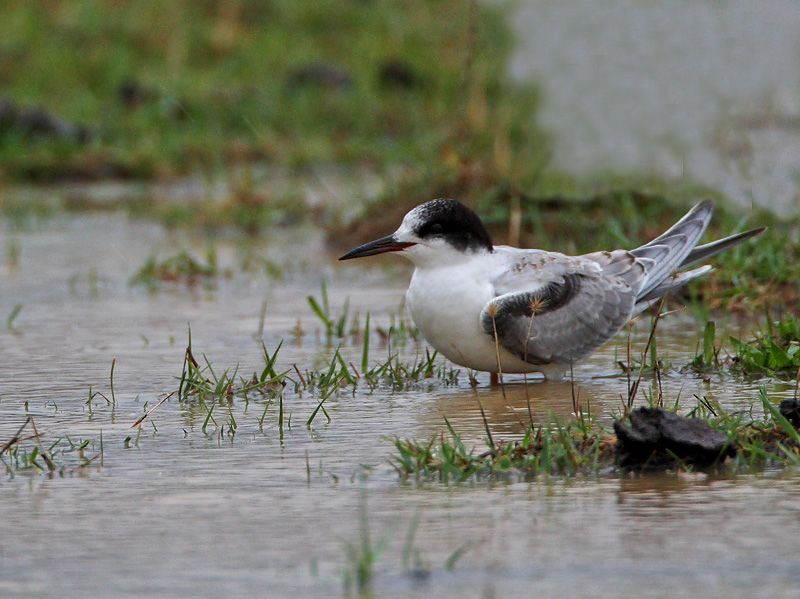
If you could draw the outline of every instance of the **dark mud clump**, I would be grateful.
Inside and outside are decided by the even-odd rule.
[[[154,101],[158,99],[158,94],[155,89],[145,86],[133,79],[127,79],[119,85],[117,91],[120,102],[129,110]]]
[[[387,61],[380,65],[378,72],[378,80],[382,89],[399,89],[408,90],[421,87],[422,83],[422,79],[409,63],[397,59],[393,59]]]
[[[0,97],[0,136],[9,132],[21,135],[27,138],[54,138],[65,139],[81,143],[88,143],[94,135],[87,127],[66,121],[46,111],[40,107],[21,107],[16,105],[9,99]]]
[[[347,69],[337,63],[311,62],[295,68],[288,74],[287,82],[290,89],[311,87],[327,89],[348,89],[354,86],[354,79]]]
[[[779,406],[779,412],[796,428],[800,428],[800,400],[796,399],[786,399],[781,402]]]
[[[712,428],[703,420],[683,417],[659,408],[642,407],[632,412],[629,417],[630,426],[619,420],[614,422],[614,429],[617,436],[616,455],[618,464],[623,468],[649,470],[661,470],[684,466],[708,467],[729,456],[735,455],[735,449],[729,443],[725,434]]]

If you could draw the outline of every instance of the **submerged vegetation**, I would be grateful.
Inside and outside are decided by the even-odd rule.
[[[201,429],[202,433],[233,438],[237,432],[237,421],[231,408],[235,400],[243,400],[247,406],[251,401],[263,402],[257,426],[262,432],[270,408],[275,407],[278,432],[282,440],[286,428],[291,428],[292,413],[287,409],[288,400],[306,396],[313,397],[316,403],[305,419],[305,426],[311,428],[322,416],[328,424],[333,420],[326,406],[329,400],[346,395],[355,396],[357,392],[373,393],[379,390],[386,390],[390,392],[424,388],[429,390],[435,385],[457,385],[460,372],[427,348],[423,354],[418,352],[412,362],[401,360],[399,354],[391,350],[391,340],[396,338],[392,328],[385,346],[389,353],[385,359],[375,361],[370,356],[371,332],[368,318],[362,334],[362,349],[360,368],[352,362],[346,362],[338,346],[332,350],[327,367],[320,369],[300,368],[295,362],[283,370],[278,370],[277,365],[283,341],[271,352],[262,342],[263,367],[249,376],[242,374],[238,365],[226,370],[215,369],[205,353],[199,359],[195,357],[190,332],[177,389],[167,394],[152,408],[145,406],[143,415],[133,423],[133,427],[140,428],[156,409],[174,397],[181,403],[198,405],[204,414]],[[399,337],[395,347],[402,344],[403,337]]]
[[[58,475],[63,476],[69,472],[83,470],[94,464],[103,465],[103,447],[102,432],[98,444],[92,439],[74,439],[67,435],[45,441],[45,437],[38,432],[33,416],[28,415],[20,427],[0,448],[0,460],[7,475],[12,477],[18,473],[29,472],[39,474]]]
[[[712,321],[708,321],[705,326],[702,347],[688,367],[697,372],[721,371],[726,369],[736,374],[747,376],[769,376],[781,378],[800,378],[800,319],[790,314],[786,314],[775,320],[768,316],[765,325],[754,333],[751,338],[744,340],[733,337],[729,337],[730,349],[729,355],[721,356],[724,346],[716,337],[716,324]]]
[[[160,262],[152,255],[138,272],[129,280],[132,286],[141,285],[153,291],[162,283],[182,284],[191,287],[201,282],[212,283],[219,275],[219,270],[217,266],[216,254],[212,246],[209,246],[205,262],[200,261],[185,250]]]
[[[375,543],[372,539],[367,508],[367,491],[362,491],[359,512],[358,540],[354,542],[347,542],[345,546],[348,565],[343,575],[344,591],[348,596],[369,597],[377,563],[385,552],[393,535],[398,527],[394,526]],[[401,562],[404,574],[419,582],[431,575],[431,569],[422,559],[420,550],[415,546],[415,538],[420,520],[420,513],[416,512],[410,519],[404,538]],[[444,569],[451,570],[470,548],[470,542],[465,542],[450,553],[444,562]]]
[[[153,419],[155,411],[172,398],[198,416],[197,426],[205,436],[233,441],[250,404],[256,405],[257,429],[275,428],[282,443],[297,411],[298,399],[307,396],[313,400],[311,411],[302,417],[309,431],[322,419],[331,424],[330,399],[342,401],[359,393],[372,393],[377,390],[398,391],[414,388],[457,384],[458,372],[429,352],[409,363],[392,353],[384,361],[370,362],[369,341],[365,341],[361,368],[344,359],[338,347],[332,352],[328,366],[317,370],[290,365],[278,368],[282,342],[271,352],[263,345],[263,367],[249,376],[240,374],[239,367],[219,372],[204,354],[199,361],[195,356],[190,336],[177,389],[163,396],[155,406],[144,406],[143,415],[132,424],[140,436],[144,423],[159,431]],[[582,410],[574,397],[575,418],[550,417],[548,421],[531,422],[519,440],[496,439],[481,407],[486,434],[486,448],[469,446],[446,418],[446,429],[423,441],[393,437],[394,453],[389,461],[402,478],[453,483],[475,479],[517,480],[540,475],[567,476],[620,474],[631,467],[620,465],[620,439],[588,405]],[[785,400],[778,409],[762,387],[757,405],[735,412],[725,410],[717,401],[702,397],[685,416],[706,424],[725,438],[725,447],[712,462],[715,471],[729,474],[780,466],[800,466],[800,404],[795,400]],[[102,461],[103,441],[74,440],[65,435],[45,444],[29,415],[19,430],[3,444],[0,458],[9,476],[24,472],[62,474]],[[86,404],[90,421],[95,416],[94,399],[101,397],[112,411],[118,403],[114,385],[114,359],[110,377],[110,398],[90,388]],[[673,470],[704,469],[706,465],[674,453],[666,445],[665,454]],[[631,397],[616,423],[627,422],[638,385],[634,384]],[[664,397],[649,394],[648,401],[663,405]],[[680,403],[677,399],[669,411],[678,412]],[[133,439],[129,434],[124,444],[127,449]],[[239,401],[245,410],[233,410]]]
[[[256,408],[257,431],[275,430],[281,442],[299,416],[309,432],[324,422],[330,425],[341,402],[365,394],[421,390],[461,385],[461,371],[420,343],[418,331],[403,318],[391,314],[388,327],[375,326],[369,313],[364,318],[351,312],[347,299],[339,310],[330,301],[327,284],[323,281],[319,295],[308,295],[306,301],[321,327],[315,336],[323,351],[314,367],[303,367],[282,357],[283,340],[270,350],[261,340],[262,365],[251,374],[242,372],[238,364],[225,369],[216,368],[205,354],[196,354],[190,331],[176,388],[150,407],[145,403],[142,414],[131,426],[141,432],[145,422],[158,432],[153,413],[171,399],[177,400],[205,437],[234,441],[251,404]],[[629,459],[620,457],[622,437],[638,438],[633,415],[645,376],[653,378],[651,390],[643,390],[646,401],[660,409],[667,403],[662,390],[662,373],[672,368],[659,357],[657,328],[663,314],[664,300],[652,316],[647,342],[635,359],[628,339],[627,364],[622,364],[626,393],[613,431],[607,428],[608,416],[581,409],[574,383],[572,389],[572,417],[535,422],[528,403],[529,424],[518,440],[495,440],[478,396],[477,400],[484,423],[488,447],[483,451],[467,445],[449,421],[445,420],[446,430],[423,442],[395,437],[392,464],[401,476],[450,482],[486,477],[550,475],[566,476],[619,472],[628,467]],[[718,402],[702,397],[687,416],[710,427],[725,444],[710,452],[718,470],[731,471],[800,464],[800,433],[795,429],[800,412],[797,402],[776,409],[763,388],[757,405],[746,412],[726,412]],[[701,348],[689,367],[703,376],[725,369],[737,374],[777,377],[798,376],[800,320],[790,314],[771,320],[748,341],[730,338],[734,355],[724,356],[714,321],[706,323]],[[64,473],[66,467],[53,466],[79,448],[81,458],[68,466],[84,467],[95,459],[83,456],[88,445],[63,437],[45,448],[30,415],[23,426],[3,447],[4,462],[10,474],[22,471]],[[152,265],[139,275],[141,282],[217,276],[216,256],[211,249],[206,267],[185,254]],[[710,462],[674,453],[683,441],[670,438],[662,448],[662,440],[652,441],[662,455],[657,461],[681,470],[707,466]],[[85,407],[90,422],[101,410],[117,408],[113,359],[109,377],[110,389],[106,394],[90,387]],[[263,303],[257,339],[263,339],[267,303]],[[634,432],[625,434],[619,427],[629,418]],[[299,345],[305,335],[298,323],[295,340]],[[470,387],[478,385],[473,373],[467,375]],[[35,433],[24,437],[21,433],[29,424]],[[670,413],[680,411],[680,399],[676,399]],[[676,417],[664,416],[667,429]]]
[[[447,432],[441,432],[424,442],[395,438],[392,462],[401,477],[447,482],[459,482],[475,478],[522,478],[538,475],[574,476],[618,472],[618,438],[589,413],[579,412],[578,419],[567,421],[556,418],[548,424],[529,426],[521,440],[495,442],[489,433],[484,450],[467,446],[448,421]],[[715,466],[717,470],[731,473],[754,470],[774,466],[800,466],[800,433],[776,407],[762,389],[759,399],[764,412],[764,417],[753,417],[753,408],[745,412],[727,412],[718,404],[704,398],[687,414],[692,418],[698,418],[726,436],[732,451],[721,453]],[[693,470],[692,465],[676,458],[675,470]],[[623,422],[628,416],[621,416]]]

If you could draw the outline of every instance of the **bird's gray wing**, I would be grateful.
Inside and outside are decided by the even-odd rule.
[[[614,252],[600,252],[592,257],[571,257],[543,252],[533,254],[514,263],[494,281],[495,297],[483,308],[480,319],[483,331],[511,353],[532,364],[569,363],[588,354],[606,341],[624,326],[631,316],[638,292],[646,277],[644,268],[634,255],[619,249]]]

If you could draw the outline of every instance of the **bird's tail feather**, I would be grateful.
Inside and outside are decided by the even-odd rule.
[[[687,256],[680,266],[683,267],[691,265],[714,256],[729,248],[734,246],[765,231],[767,227],[760,227],[729,236],[713,242],[695,247]]]
[[[639,297],[644,298],[658,287],[682,265],[695,247],[698,241],[705,231],[713,213],[713,204],[709,201],[703,201],[694,206],[688,213],[664,233],[643,246],[629,252],[636,257],[651,262],[646,266],[647,272],[647,278],[639,293]]]
[[[692,280],[704,276],[713,270],[713,266],[706,265],[689,271],[677,273],[665,279],[654,289],[646,295],[637,299],[634,309],[634,315],[640,313],[659,301],[666,294],[682,287]]]
[[[703,276],[713,269],[707,265],[687,271],[678,270],[710,258],[734,246],[763,232],[767,227],[761,227],[733,235],[702,245],[695,245],[709,224],[714,205],[708,200],[696,205],[679,221],[667,231],[652,241],[630,252],[643,264],[647,273],[647,278],[638,295],[635,310],[636,315],[658,301],[662,296],[683,286],[692,280]]]

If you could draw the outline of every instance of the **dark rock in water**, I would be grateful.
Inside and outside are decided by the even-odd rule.
[[[39,107],[31,108],[19,108],[8,99],[0,98],[0,134],[10,131],[18,133],[31,138],[42,137],[69,139],[81,143],[88,142],[92,137],[90,130],[84,126],[71,123],[58,118]]]
[[[352,76],[343,66],[333,63],[313,62],[298,67],[291,71],[286,79],[289,86],[294,88],[305,87],[316,87],[333,89],[338,88],[342,89],[352,87],[354,83]]]
[[[414,69],[408,64],[402,61],[394,59],[385,62],[380,66],[378,74],[378,79],[380,86],[386,89],[411,89],[419,87],[422,83],[422,79]]]
[[[735,455],[735,449],[729,443],[725,434],[713,429],[705,422],[699,419],[683,417],[659,408],[642,407],[632,412],[629,417],[631,426],[627,426],[621,421],[614,421],[614,429],[618,439],[616,448],[618,464],[625,468],[654,470],[671,468],[683,464],[704,467],[711,465],[727,456]]]
[[[787,399],[780,402],[779,409],[780,413],[796,428],[800,428],[800,400],[796,399]]]

